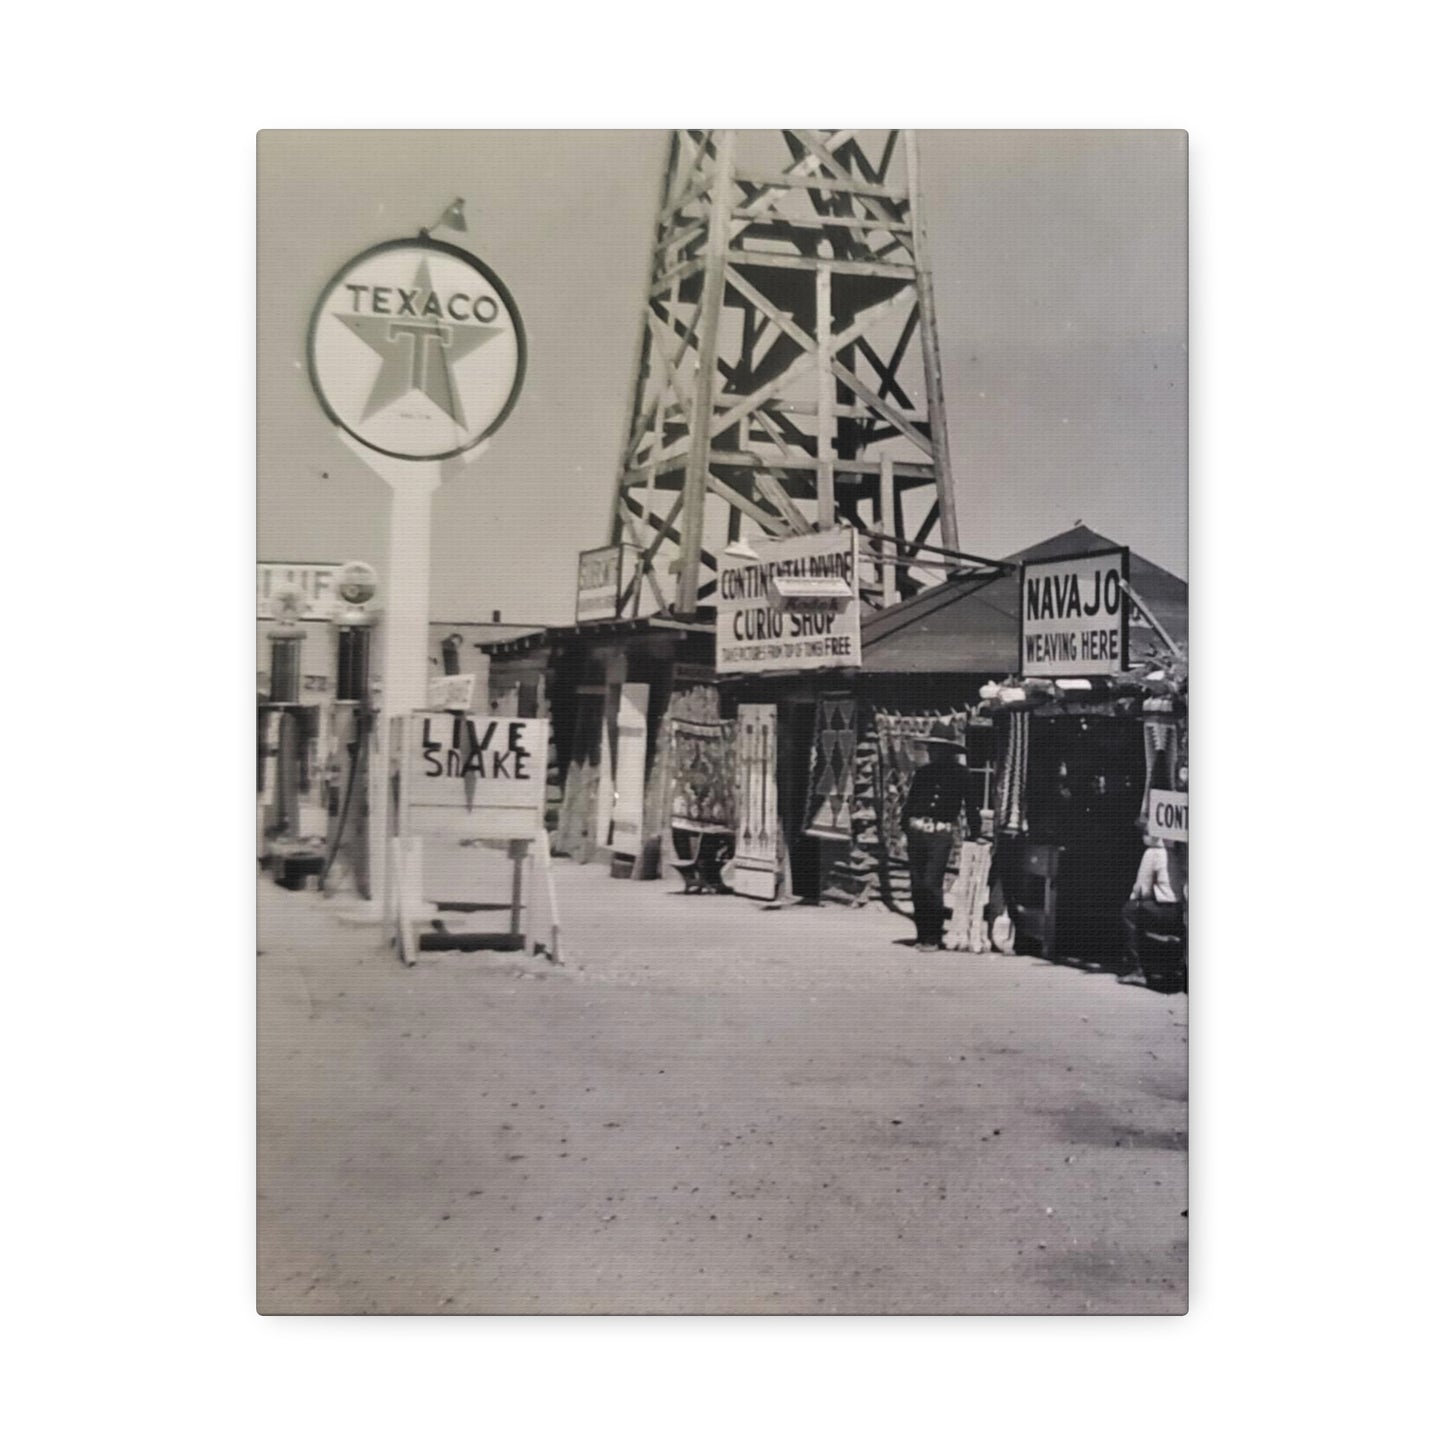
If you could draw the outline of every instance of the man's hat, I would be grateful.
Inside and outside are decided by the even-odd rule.
[[[966,745],[959,740],[951,727],[941,719],[935,722],[927,734],[911,734],[912,740],[922,742],[931,747],[947,747],[962,752],[966,752]]]

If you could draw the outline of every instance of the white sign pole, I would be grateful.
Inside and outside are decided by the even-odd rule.
[[[379,726],[373,730],[369,775],[368,859],[372,899],[366,914],[381,919],[387,855],[388,744],[392,720],[427,706],[432,497],[443,481],[463,470],[488,449],[486,441],[451,462],[402,460],[381,455],[338,429],[340,440],[392,489],[386,572],[380,622],[382,683]]]
[[[432,497],[443,481],[441,462],[402,462],[372,453],[368,462],[391,487],[390,529],[382,624],[382,711],[386,717],[400,716],[425,706],[428,669],[427,633],[430,611],[430,578]]]

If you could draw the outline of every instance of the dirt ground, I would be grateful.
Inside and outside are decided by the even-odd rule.
[[[1187,1302],[1186,1001],[1034,959],[911,952],[906,919],[840,907],[767,909],[738,897],[683,897],[675,879],[643,884],[612,880],[603,867],[557,866],[567,964],[498,953],[427,953],[408,971],[341,902],[260,883],[258,955],[258,1308],[265,1313],[1182,1313]]]

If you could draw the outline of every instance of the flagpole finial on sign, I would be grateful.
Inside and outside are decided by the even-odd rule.
[[[468,229],[464,212],[464,198],[457,198],[448,206],[439,219],[431,228],[421,228],[420,235],[429,239],[431,232],[444,227],[464,232]]]

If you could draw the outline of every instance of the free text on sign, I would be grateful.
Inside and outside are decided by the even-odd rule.
[[[1128,549],[1114,549],[1106,552],[1025,564],[1021,570],[1020,670],[1025,676],[1068,677],[1114,674],[1128,667]]]

